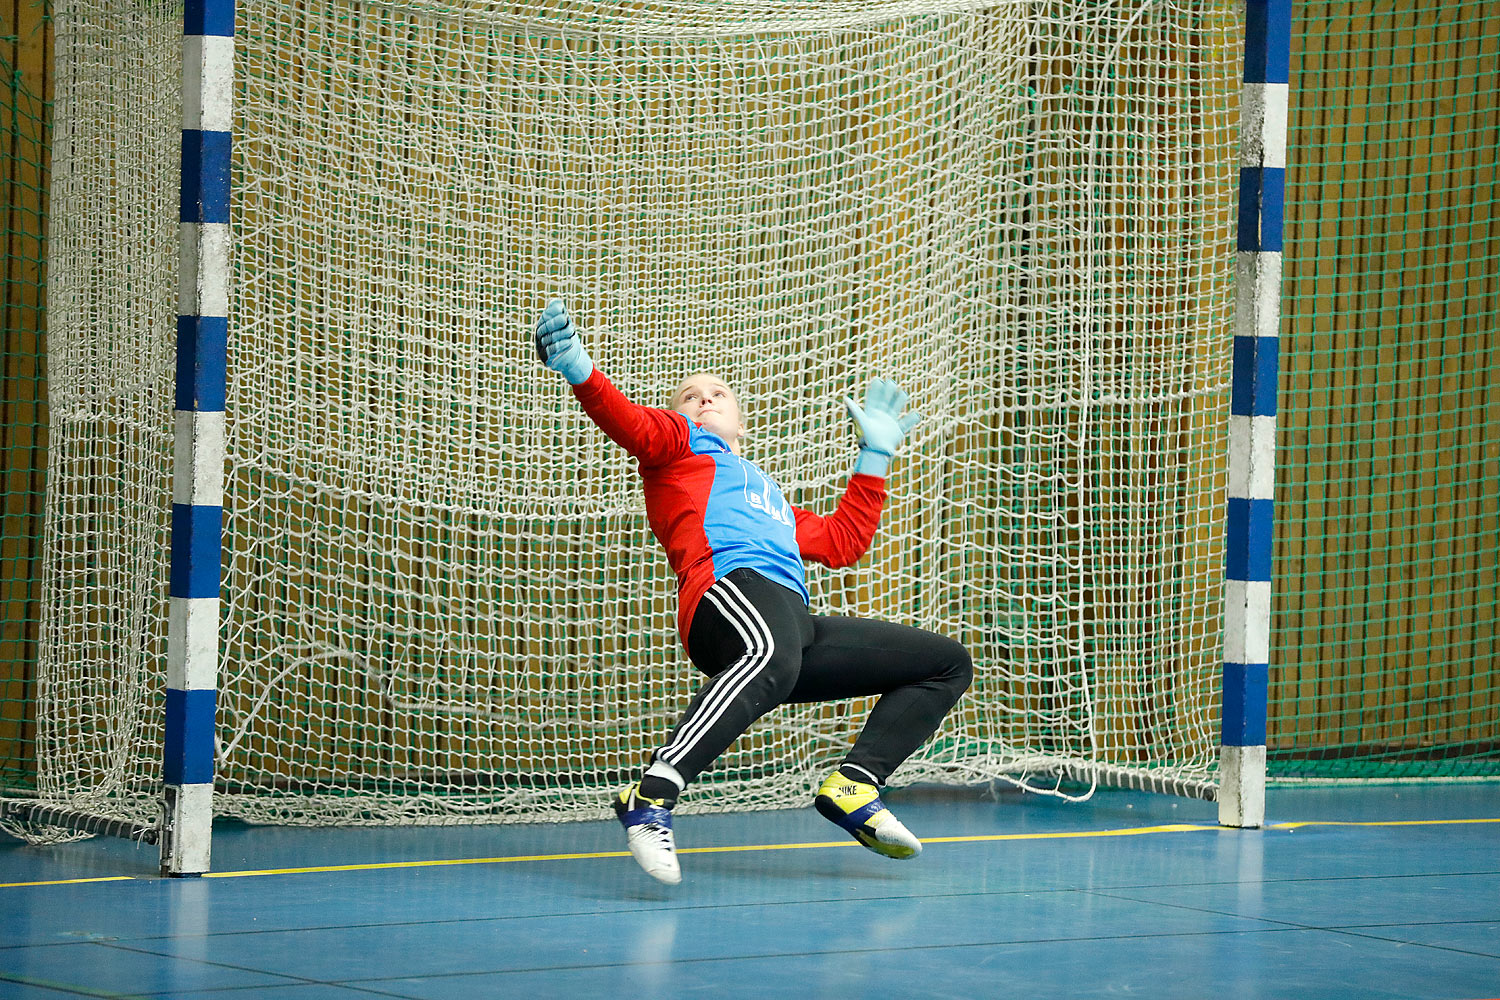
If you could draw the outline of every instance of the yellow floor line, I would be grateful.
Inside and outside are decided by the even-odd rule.
[[[225,878],[388,869],[494,864],[522,862],[615,858],[630,857],[628,850],[606,852],[536,855],[401,862],[387,862],[330,866],[209,873],[204,878]],[[991,841],[1087,838],[1142,835],[1156,833],[1217,830],[1216,826],[1194,825],[1171,825],[1100,831],[1073,831],[1026,834],[1006,834],[927,838],[923,844]],[[820,842],[692,847],[679,848],[678,853],[684,855],[859,847],[852,839]]]
[[[70,885],[103,882],[128,881],[136,880],[136,876],[121,876],[98,877],[42,881],[5,883],[0,883],[0,888],[9,888],[56,885]]]
[[[1270,824],[1265,829],[1288,830],[1311,826],[1360,827],[1390,827],[1500,823],[1500,817],[1494,818],[1469,818],[1425,820],[1359,821],[1298,821]]]
[[[285,875],[480,865],[528,862],[620,858],[630,857],[628,850],[601,852],[525,855],[496,857],[384,862],[206,873],[203,877],[215,879]],[[926,838],[923,844],[1079,839],[1138,836],[1169,833],[1218,831],[1224,829],[1216,825],[1194,824],[1172,824],[1154,826],[1100,830],[997,834]],[[1398,827],[1500,823],[1500,817],[1452,819],[1371,821],[1298,821],[1269,824],[1265,829],[1272,831],[1288,831],[1312,827]],[[852,840],[681,848],[679,854],[710,854],[854,847],[859,846]],[[155,876],[116,876],[30,882],[0,883],[0,889],[150,879]]]

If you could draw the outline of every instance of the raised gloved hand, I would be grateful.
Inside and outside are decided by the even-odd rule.
[[[536,325],[534,337],[538,358],[548,367],[562,374],[571,385],[578,385],[589,379],[594,367],[591,359],[583,347],[581,339],[563,302],[557,298],[548,303]]]
[[[853,472],[885,477],[892,459],[906,435],[922,418],[920,413],[914,412],[902,415],[909,398],[892,380],[875,379],[869,384],[863,408],[851,398],[845,397],[845,404],[861,435],[861,451]]]

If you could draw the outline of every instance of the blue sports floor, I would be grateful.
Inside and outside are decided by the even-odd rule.
[[[1104,790],[1081,806],[1030,795],[918,787],[890,792],[886,801],[928,845],[915,862],[892,862],[860,849],[809,808],[748,815],[677,818],[685,882],[673,888],[650,881],[623,851],[623,834],[613,822],[448,829],[308,830],[222,826],[215,835],[215,877],[159,880],[154,851],[104,839],[47,848],[0,842],[0,998],[123,997],[305,1000],[370,998],[605,997],[882,997],[1433,998],[1500,998],[1500,783],[1272,790],[1265,831],[1220,831],[1210,803]]]

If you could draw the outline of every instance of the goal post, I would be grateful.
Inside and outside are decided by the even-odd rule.
[[[188,0],[184,10],[182,86],[183,102],[178,313],[176,345],[172,524],[170,539],[170,606],[165,697],[161,871],[169,875],[203,874],[210,868],[219,638],[230,284],[231,161],[233,110],[234,0]]]
[[[1230,443],[1226,538],[1225,647],[1218,800],[1221,825],[1258,828],[1264,822],[1271,621],[1275,449],[1282,266],[1282,234],[1290,70],[1291,0],[1251,0],[1247,3],[1241,120],[1235,323],[1229,434]]]
[[[1215,798],[1227,749],[1225,570],[1235,532],[1234,485],[1266,474],[1238,472],[1237,337],[1247,319],[1234,256],[1242,6],[996,2],[742,3],[461,5],[189,3],[186,26],[140,0],[73,0],[58,5],[59,88],[71,97],[55,164],[54,415],[38,732],[39,798],[142,826],[156,823],[167,786],[163,871],[207,871],[211,816],[294,823],[447,823],[602,818],[612,786],[634,772],[698,683],[675,640],[671,575],[646,525],[634,471],[529,353],[533,313],[554,294],[569,300],[599,364],[633,399],[662,402],[685,370],[721,371],[746,400],[754,456],[801,506],[828,507],[844,483],[853,443],[837,399],[869,376],[894,377],[927,415],[892,474],[892,498],[872,553],[855,569],[811,572],[817,611],[885,616],[953,635],[976,655],[975,686],[895,781],[996,782],[1079,799],[1100,782]],[[785,707],[761,722],[683,799],[683,811],[785,806],[842,754],[869,705]],[[161,138],[180,92],[180,148]]]

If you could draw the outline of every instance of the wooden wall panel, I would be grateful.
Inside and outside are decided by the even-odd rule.
[[[0,187],[4,193],[4,295],[0,307],[0,364],[3,368],[3,387],[0,391],[0,506],[0,604],[5,608],[0,623],[0,788],[30,786],[34,753],[30,715],[37,630],[40,568],[37,557],[46,456],[46,401],[43,344],[45,327],[43,301],[47,168],[47,131],[50,121],[51,31],[47,5],[39,0],[0,0],[0,161]]]
[[[1417,757],[1438,746],[1488,743],[1494,757],[1500,689],[1494,666],[1500,507],[1500,171],[1500,13],[1484,2],[1408,5],[1366,2],[1299,3],[1294,33],[1282,362],[1275,642],[1277,653],[1271,704],[1273,757],[1397,753]]]

